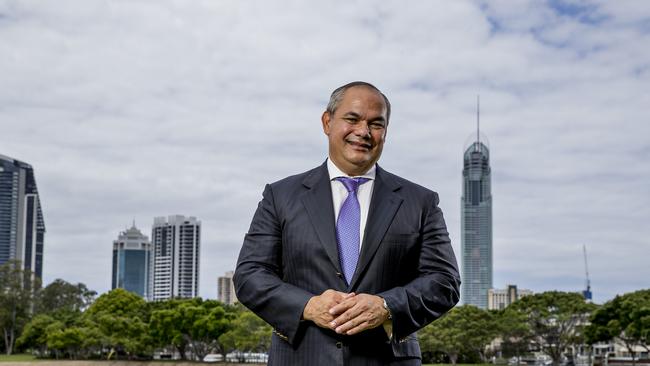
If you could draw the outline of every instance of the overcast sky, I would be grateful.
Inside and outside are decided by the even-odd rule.
[[[85,284],[101,293],[110,289],[112,241],[133,221],[149,236],[154,217],[175,214],[194,215],[202,221],[200,295],[215,299],[218,276],[234,268],[238,252],[265,183],[315,167],[325,161],[327,145],[319,121],[332,89],[352,80],[365,80],[376,84],[392,100],[393,112],[380,166],[438,192],[456,253],[460,251],[460,202],[463,147],[476,128],[476,95],[481,97],[481,128],[489,140],[491,150],[494,238],[494,287],[502,288],[511,283],[537,292],[547,290],[581,291],[586,283],[582,247],[586,244],[595,302],[604,302],[617,294],[650,287],[650,8],[648,1],[319,1],[0,1],[0,153],[30,163],[34,167],[46,223],[44,283],[59,278]]]

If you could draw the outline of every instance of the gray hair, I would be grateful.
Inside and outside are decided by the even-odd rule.
[[[378,88],[371,84],[367,82],[359,81],[354,81],[337,88],[332,93],[329,100],[326,110],[330,115],[333,115],[338,107],[345,93],[349,88],[356,87],[365,87],[373,90],[380,94],[384,100],[387,109],[386,114],[387,124],[390,118],[391,111],[391,107],[390,103],[388,99]]]

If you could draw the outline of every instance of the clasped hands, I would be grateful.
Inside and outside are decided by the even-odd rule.
[[[303,319],[311,321],[320,327],[331,329],[340,334],[353,335],[368,329],[372,329],[381,325],[389,318],[389,312],[383,307],[383,300],[380,296],[366,294],[345,293],[329,289],[320,295],[314,296],[309,300],[303,312]]]

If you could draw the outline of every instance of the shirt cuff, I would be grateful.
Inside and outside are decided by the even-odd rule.
[[[393,332],[392,331],[392,320],[388,319],[390,320],[387,320],[382,324],[383,328],[386,333],[388,337],[389,341],[392,341]]]

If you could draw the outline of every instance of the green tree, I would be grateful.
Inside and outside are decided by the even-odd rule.
[[[5,349],[6,354],[9,355],[13,353],[15,342],[30,317],[30,311],[33,305],[34,293],[40,286],[40,280],[30,271],[26,271],[22,269],[21,262],[11,260],[0,266],[0,328],[3,332]]]
[[[272,328],[266,322],[250,311],[246,309],[238,309],[238,315],[232,322],[232,328],[218,337],[218,349],[225,359],[227,353],[234,351],[247,352],[267,352],[270,346],[272,332]]]
[[[623,343],[630,353],[635,364],[635,346],[639,345],[648,350],[650,343],[650,289],[625,294],[621,296],[617,296],[595,311],[590,320],[591,324],[586,328],[586,332],[587,343],[592,344],[601,341],[617,340]]]
[[[527,322],[542,350],[552,358],[554,366],[559,366],[564,352],[569,347],[584,343],[583,329],[596,305],[585,302],[581,294],[555,291],[551,291],[524,297],[511,305],[509,309],[527,317]]]
[[[44,313],[51,314],[61,312],[78,314],[87,308],[94,300],[97,294],[94,290],[89,290],[84,283],[72,284],[61,279],[57,279],[41,290],[36,301],[36,313]]]
[[[171,345],[179,352],[181,359],[185,360],[188,341],[184,335],[184,331],[188,326],[185,321],[183,314],[178,308],[184,300],[172,299],[163,302],[157,305],[157,310],[152,311],[149,326],[149,330],[155,345],[162,347]]]
[[[203,310],[198,313],[189,332],[189,344],[191,349],[197,360],[203,360],[203,358],[217,348],[218,337],[230,329],[233,316],[227,312],[220,302],[212,300],[208,300],[201,304]]]
[[[115,289],[100,296],[84,313],[84,320],[89,332],[99,332],[94,341],[101,340],[103,346],[113,349],[118,355],[125,354],[130,360],[136,355],[147,351],[151,343],[147,323],[149,316],[147,312],[148,308],[144,299],[137,295],[122,289]]]
[[[419,337],[422,349],[431,352],[441,352],[447,355],[454,366],[463,352],[474,352],[485,362],[487,361],[486,350],[488,345],[497,335],[494,316],[489,312],[470,305],[463,305],[455,308],[441,318],[428,325],[419,332]]]
[[[61,353],[67,354],[70,359],[74,359],[82,346],[83,346],[83,331],[77,327],[68,327],[70,328],[54,329],[47,333],[47,344],[48,348],[54,350],[58,356]]]
[[[60,279],[54,281],[36,294],[35,303],[36,315],[27,323],[22,334],[17,340],[16,345],[23,349],[34,349],[41,357],[53,351],[58,358],[63,353],[72,358],[84,357],[91,352],[96,352],[100,347],[104,338],[97,336],[99,330],[97,324],[88,321],[82,314],[82,310],[89,306],[96,293],[90,290],[83,284],[74,285]],[[52,323],[56,323],[55,327],[49,327]]]
[[[209,353],[217,347],[217,340],[221,334],[229,329],[231,317],[220,302],[211,300],[205,301],[199,298],[192,299],[176,299],[167,301],[163,306],[159,305],[152,313],[149,325],[150,332],[157,345],[162,346],[171,345],[177,349],[182,359],[186,359],[189,350],[197,360],[202,360],[205,355]]]
[[[534,335],[528,321],[528,315],[524,313],[515,310],[511,306],[498,312],[497,317],[498,330],[502,340],[501,347],[503,355],[509,357],[513,356],[519,358],[529,349],[530,343],[534,340]]]
[[[106,341],[105,337],[97,326],[91,323],[85,322],[88,324],[81,325],[80,329],[82,333],[82,352],[84,357],[87,358],[94,354],[101,354],[101,351],[108,342]]]
[[[47,350],[47,328],[57,321],[52,317],[45,314],[41,314],[34,317],[25,327],[20,337],[16,341],[16,347],[23,349],[35,349],[41,357],[45,355]]]

